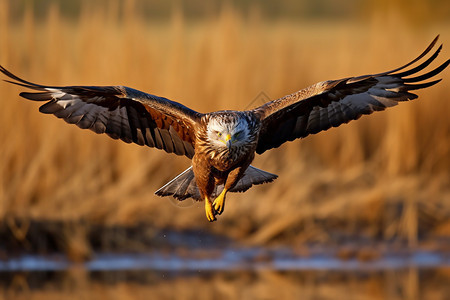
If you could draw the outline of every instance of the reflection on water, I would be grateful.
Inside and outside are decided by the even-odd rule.
[[[329,254],[313,255],[305,257],[295,255],[291,252],[281,250],[269,252],[263,249],[255,248],[231,248],[222,250],[193,251],[187,256],[182,256],[178,253],[162,252],[155,251],[148,254],[98,254],[86,263],[72,263],[63,256],[59,255],[51,256],[25,255],[0,262],[0,271],[54,271],[65,270],[72,267],[81,267],[89,271],[151,270],[180,272],[181,271],[237,270],[241,271],[254,270],[275,270],[279,271],[298,270],[355,270],[360,271],[393,269],[450,267],[450,256],[437,252],[418,251],[407,254],[389,254],[377,259],[362,261],[355,258],[344,260]]]
[[[61,257],[49,257],[27,256],[0,262],[0,299],[115,299],[285,299],[446,299],[450,293],[450,257],[438,253],[420,252],[407,255],[389,255],[373,261],[342,260],[322,255],[307,257],[296,257],[289,253],[281,251],[272,256],[266,255],[260,249],[234,249],[187,257],[168,253],[138,254],[99,254],[91,261],[84,264],[73,264]]]
[[[142,270],[134,271],[90,271],[75,268],[67,271],[35,272],[2,273],[0,290],[6,299],[156,299],[318,299],[446,299],[450,293],[450,268],[421,269],[413,268],[370,271],[344,271],[328,270],[276,271],[271,270],[251,271],[186,271],[182,272]]]

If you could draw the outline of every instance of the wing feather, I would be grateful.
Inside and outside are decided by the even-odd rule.
[[[389,71],[372,75],[366,75],[329,81],[320,82],[295,93],[267,103],[253,110],[254,113],[260,116],[262,124],[256,151],[260,154],[270,149],[278,147],[286,141],[290,141],[323,131],[360,118],[362,115],[384,110],[388,107],[395,106],[398,102],[416,99],[417,95],[409,92],[429,87],[438,83],[441,79],[424,82],[420,82],[432,78],[444,70],[450,64],[449,59],[437,67],[421,75],[410,77],[425,69],[435,60],[442,49],[442,45],[427,59],[411,69],[405,69],[419,61],[429,53],[435,45],[439,36],[437,36],[423,53],[415,59],[399,68]]]
[[[34,90],[38,92],[23,92],[19,95],[29,100],[46,102],[38,110],[43,113],[53,114],[71,124],[75,124],[82,129],[90,129],[97,133],[105,133],[113,139],[120,139],[127,143],[134,143],[165,150],[167,152],[192,158],[195,152],[194,148],[195,126],[200,119],[202,115],[176,102],[130,88],[122,86],[66,86],[60,87],[39,85],[22,79],[0,66],[0,71],[11,79],[5,81]]]

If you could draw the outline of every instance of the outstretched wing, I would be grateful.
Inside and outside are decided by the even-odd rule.
[[[70,86],[60,87],[35,84],[24,80],[16,76],[4,68],[0,66],[0,71],[12,79],[5,81],[39,91],[37,92],[23,92],[19,95],[30,100],[47,102],[38,109],[41,113],[53,114],[71,124],[75,124],[82,129],[90,129],[97,133],[105,133],[115,139],[120,139],[128,143],[134,143],[165,150],[167,152],[192,158],[194,154],[194,130],[195,124],[202,115],[176,102],[123,86]]]
[[[436,50],[432,56],[414,68],[404,70],[409,66],[423,58],[435,45],[439,36],[437,36],[425,51],[418,57],[409,63],[399,68],[378,74],[361,76],[328,81],[320,82],[295,93],[267,103],[253,111],[262,117],[262,126],[256,151],[260,154],[270,149],[275,148],[286,142],[335,127],[353,120],[358,119],[361,115],[383,110],[388,107],[397,105],[399,101],[411,100],[418,97],[409,91],[425,88],[433,85],[441,80],[436,80],[423,83],[419,83],[436,75],[446,68],[450,62],[450,59],[438,67],[422,75],[411,77],[425,68],[437,57],[443,45]]]

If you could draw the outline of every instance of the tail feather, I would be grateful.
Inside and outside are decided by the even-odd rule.
[[[193,198],[196,200],[201,200],[200,194],[195,181],[195,177],[191,166],[162,187],[155,192],[155,194],[162,197],[167,196],[172,196],[180,201],[189,198]]]
[[[250,188],[254,185],[257,185],[271,182],[277,178],[278,176],[274,174],[270,173],[254,167],[250,165],[245,172],[243,177],[239,181],[234,188],[229,191],[234,192],[244,192]]]
[[[202,200],[196,183],[194,174],[191,166],[155,192],[156,195],[164,197],[165,196],[172,196],[180,201],[188,198],[192,198],[196,200]],[[254,185],[256,185],[271,182],[277,178],[278,176],[251,166],[249,166],[244,175],[235,186],[229,192],[244,192]],[[225,185],[217,185],[211,197],[217,197],[223,189]]]

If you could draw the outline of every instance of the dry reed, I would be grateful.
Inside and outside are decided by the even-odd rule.
[[[419,93],[420,99],[304,140],[288,144],[256,159],[255,166],[281,175],[275,183],[255,188],[244,194],[230,194],[225,214],[213,225],[207,224],[200,204],[177,209],[175,201],[154,196],[154,191],[189,165],[188,159],[170,156],[160,151],[129,145],[70,126],[55,118],[37,113],[38,105],[19,98],[17,94],[21,89],[5,83],[0,84],[2,107],[0,116],[0,218],[12,217],[74,220],[82,218],[92,222],[128,224],[144,220],[163,227],[186,228],[206,228],[257,244],[266,243],[279,237],[294,237],[299,243],[306,240],[325,241],[330,239],[330,226],[345,223],[345,230],[373,237],[405,238],[414,246],[421,228],[417,221],[423,214],[431,219],[430,231],[450,217],[450,164],[449,79],[447,70],[442,83]],[[430,23],[419,30],[406,21],[399,11],[385,17],[375,12],[364,23],[338,22],[266,22],[256,8],[245,17],[227,5],[217,17],[194,22],[187,21],[180,9],[174,9],[171,19],[166,22],[150,22],[139,15],[131,2],[108,2],[107,8],[97,9],[86,2],[77,20],[67,21],[56,6],[52,5],[43,21],[37,20],[29,6],[18,20],[10,20],[8,1],[0,1],[0,63],[19,75],[42,84],[63,85],[83,84],[90,85],[122,84],[167,97],[202,112],[223,109],[244,109],[261,91],[275,99],[318,81],[386,70],[407,62],[421,51],[438,32],[444,45],[444,60],[450,47],[448,23]],[[445,217],[437,220],[433,214]]]
[[[191,299],[208,299],[212,297],[220,299],[284,299],[288,298],[315,299],[340,299],[369,300],[390,299],[394,300],[407,299],[447,299],[449,291],[448,282],[449,277],[447,268],[426,270],[408,269],[366,272],[357,273],[353,272],[323,271],[282,272],[266,270],[251,272],[202,272],[180,276],[158,272],[135,271],[117,273],[111,272],[98,272],[91,275],[81,268],[74,268],[67,272],[61,272],[40,280],[33,274],[22,273],[13,275],[7,286],[0,286],[0,293],[7,299],[53,300],[86,299],[170,299],[174,298]]]

